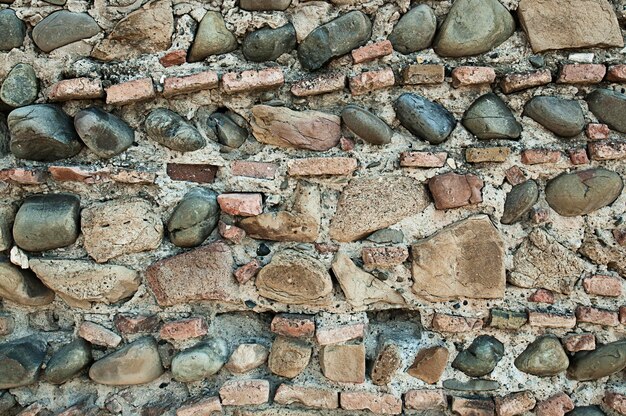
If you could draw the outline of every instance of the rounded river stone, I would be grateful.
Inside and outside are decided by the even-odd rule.
[[[204,147],[206,143],[204,139],[196,129],[179,115],[165,108],[158,108],[151,111],[145,122],[146,131],[149,137],[166,147],[177,151],[186,152],[198,150]]]
[[[420,4],[410,10],[400,18],[398,22],[387,39],[392,43],[394,49],[400,53],[407,54],[427,48],[431,45],[437,26],[437,21],[434,12],[428,5]]]
[[[519,139],[523,127],[518,123],[510,109],[506,105],[503,100],[493,93],[489,93],[480,97],[468,108],[463,117],[462,124],[473,134],[480,139]]]
[[[43,377],[47,382],[55,384],[61,384],[80,374],[92,361],[91,345],[81,338],[77,338],[76,340],[64,346],[54,353],[47,363]]]
[[[536,182],[532,180],[527,180],[528,181],[515,185],[507,195],[504,206],[504,211],[501,220],[500,220],[502,224],[512,224],[522,219],[525,214],[528,213],[537,200],[539,195],[539,189]]]
[[[0,344],[0,389],[9,389],[28,385],[37,382],[40,369],[46,354],[46,350],[47,346],[45,341],[31,337],[26,337],[11,342]]]
[[[219,219],[220,212],[217,200],[217,195],[214,191],[204,188],[198,187],[189,191],[178,204],[174,210],[167,224],[171,242],[180,247],[193,247],[201,244],[211,233],[216,226]]]
[[[622,339],[608,344],[602,345],[591,351],[581,351],[574,354],[572,361],[567,373],[568,377],[575,380],[582,381],[596,380],[603,377],[622,371],[626,366],[626,340]]]
[[[504,345],[493,336],[485,335],[481,335],[473,340],[469,347],[458,354],[452,363],[452,367],[461,371],[467,375],[473,377],[480,377],[489,374],[495,367],[502,358],[504,354]]]
[[[246,140],[248,136],[248,131],[237,124],[229,115],[222,113],[213,113],[209,118],[210,122],[213,124],[218,141],[223,145],[233,148],[239,148]]]
[[[557,375],[567,369],[569,365],[569,360],[559,340],[555,335],[550,334],[541,336],[527,346],[527,348],[515,359],[514,364],[520,371],[537,376],[552,376]]]
[[[390,143],[393,135],[392,129],[381,119],[372,113],[364,109],[354,105],[347,105],[341,113],[341,118],[344,123],[352,132],[365,141],[375,145],[381,145]]]
[[[89,372],[89,376],[94,382],[107,385],[133,385],[149,383],[163,374],[164,370],[161,361],[156,340],[151,337],[143,337],[100,359],[91,366]]]
[[[218,372],[224,365],[228,358],[228,348],[225,340],[218,338],[203,342],[183,351],[179,352],[173,359],[171,365],[171,369],[174,379],[181,382],[192,382],[202,380]]]
[[[441,144],[451,133],[456,125],[456,121],[453,115],[445,108],[440,104],[429,100],[424,97],[410,93],[404,93],[396,100],[395,105],[396,114],[401,124],[408,130],[419,138],[423,139],[432,144]]]
[[[49,15],[36,25],[32,32],[33,42],[44,52],[48,52],[71,43],[97,35],[101,29],[92,17],[86,13],[77,13],[64,10],[60,10]]]
[[[102,158],[110,158],[121,153],[131,146],[134,140],[134,131],[128,124],[118,117],[112,114],[106,112],[96,107],[91,107],[77,113],[74,119],[74,123],[77,133],[88,148],[94,153]]]
[[[226,53],[236,50],[238,45],[235,36],[226,28],[224,20],[221,13],[213,11],[207,11],[200,23],[188,56],[188,62],[196,62],[201,61],[207,57],[213,55]]]
[[[606,124],[611,128],[622,133],[626,133],[626,94],[607,89],[597,89],[586,97],[589,109],[598,119],[601,122]]]
[[[0,32],[2,35],[0,38],[0,51],[8,51],[12,49],[21,47],[24,41],[26,34],[26,26],[23,21],[18,18],[14,10],[9,9],[0,10]]]
[[[615,172],[600,168],[596,168],[568,173],[564,173],[549,181],[546,186],[545,194],[546,200],[552,209],[561,215],[569,217],[588,214],[612,203],[618,198],[622,191],[624,186],[621,176]]]
[[[525,105],[523,115],[528,116],[547,129],[559,136],[564,137],[572,137],[581,133],[585,126],[585,121],[582,109],[577,101],[551,96],[536,96]]]
[[[242,51],[244,55],[249,61],[258,62],[273,61],[285,53],[289,53],[296,48],[296,34],[294,26],[289,23],[276,29],[265,28],[252,32],[245,37],[242,47]]]
[[[32,65],[20,63],[14,66],[5,79],[0,90],[0,100],[11,107],[15,108],[24,106],[33,103],[37,97],[39,90],[39,83]]]

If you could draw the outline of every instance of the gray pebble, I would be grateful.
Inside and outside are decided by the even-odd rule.
[[[341,114],[341,118],[345,125],[356,135],[365,141],[375,145],[382,145],[390,143],[393,135],[392,129],[381,119],[372,113],[360,107],[353,105],[348,105],[343,110]]]
[[[589,109],[598,119],[601,122],[607,124],[610,128],[622,133],[626,133],[626,94],[607,89],[597,89],[586,97]]]
[[[577,101],[553,96],[536,96],[526,103],[523,114],[531,118],[544,127],[559,136],[566,137],[572,137],[581,133],[585,126],[585,121],[582,109]]]
[[[163,108],[158,108],[151,111],[145,122],[146,131],[149,137],[164,146],[177,151],[186,152],[198,150],[204,147],[206,143],[204,139],[196,129],[179,115],[170,110]]]
[[[102,158],[110,158],[121,153],[130,147],[134,140],[134,131],[127,123],[118,117],[99,108],[95,107],[91,107],[77,113],[74,119],[74,123],[77,133],[88,148],[94,153]]]
[[[510,109],[506,105],[503,100],[493,93],[489,93],[480,97],[472,103],[463,116],[462,123],[470,132],[480,139],[519,139],[523,127],[518,123]]]
[[[180,247],[193,247],[201,244],[209,236],[216,226],[219,218],[220,212],[217,200],[217,195],[214,191],[204,188],[198,187],[189,191],[178,204],[172,214],[167,224],[171,242]]]
[[[503,224],[511,224],[516,222],[523,218],[524,215],[528,213],[537,200],[539,195],[539,190],[535,181],[531,180],[524,181],[526,182],[515,185],[507,195],[504,206],[504,211],[500,222]]]
[[[71,43],[97,35],[102,30],[91,16],[86,13],[77,13],[64,10],[60,10],[49,15],[36,25],[32,32],[33,42],[44,52],[48,52]]]
[[[246,140],[248,136],[248,131],[240,126],[232,119],[230,115],[222,113],[214,113],[209,118],[214,128],[218,142],[225,146],[232,148],[239,148]]]
[[[196,345],[180,352],[173,358],[171,365],[171,369],[174,379],[181,382],[192,382],[201,380],[218,372],[224,365],[228,357],[228,349],[226,343],[223,339],[212,339]]]
[[[276,29],[265,28],[254,31],[247,35],[242,44],[242,52],[247,59],[254,62],[274,61],[283,54],[288,53],[295,49],[296,45],[296,34],[294,26],[289,23]]]
[[[36,100],[39,90],[39,83],[32,65],[20,63],[14,66],[4,80],[0,89],[0,98],[4,103],[13,108],[26,106]]]
[[[32,337],[28,337],[1,344],[0,345],[0,389],[9,389],[28,385],[37,382],[39,375],[39,371],[45,357],[47,345],[45,341]]]
[[[401,17],[391,33],[387,38],[392,44],[394,49],[400,53],[407,54],[421,50],[429,47],[433,40],[437,26],[437,22],[436,17],[432,9],[427,4],[420,4],[410,10]]]
[[[8,51],[12,49],[21,47],[24,41],[26,34],[26,26],[23,21],[18,18],[14,10],[10,9],[0,10],[0,32],[2,35],[0,38],[0,51]]]
[[[76,340],[62,347],[52,355],[46,366],[43,379],[52,384],[61,384],[80,374],[85,369],[86,369],[92,360],[91,345],[81,338],[77,338]]]

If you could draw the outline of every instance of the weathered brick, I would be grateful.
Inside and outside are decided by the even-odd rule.
[[[415,65],[410,65],[403,69],[402,74],[404,85],[438,84],[444,82],[445,76],[445,68],[443,65],[435,64],[413,64]]]
[[[167,53],[158,59],[162,66],[167,67],[182,65],[182,64],[186,63],[187,50],[176,50]]]
[[[365,266],[372,268],[389,268],[401,264],[408,259],[408,249],[405,247],[364,247],[362,250],[362,258]]]
[[[243,240],[245,238],[246,234],[244,230],[234,225],[227,224],[222,221],[218,222],[218,230],[221,236],[225,239],[235,244],[240,244]]]
[[[113,105],[123,105],[143,101],[154,98],[156,95],[154,88],[153,83],[151,78],[144,78],[109,86],[111,87],[106,88],[106,103]]]
[[[443,390],[439,389],[435,389],[433,390],[410,390],[405,393],[404,397],[405,407],[411,410],[446,410],[447,406],[447,401]]]
[[[576,317],[572,314],[564,314],[544,312],[534,311],[529,311],[528,314],[529,320],[529,324],[534,327],[553,328],[574,328],[576,325]]]
[[[18,184],[29,185],[36,185],[40,184],[45,183],[46,177],[45,171],[38,170],[34,170],[18,168],[11,168],[9,169],[0,170],[0,181],[9,181],[14,182]]]
[[[270,327],[272,332],[280,335],[299,338],[306,337],[312,337],[315,333],[315,323],[312,316],[297,314],[281,314],[274,316]]]
[[[447,152],[434,152],[416,151],[414,152],[402,152],[400,155],[400,166],[405,167],[435,168],[444,166],[447,159]]]
[[[496,328],[508,330],[517,330],[527,323],[528,319],[526,311],[516,311],[497,308],[492,308],[490,312],[490,318],[489,325]]]
[[[255,405],[259,405],[265,403],[269,400],[269,383],[267,380],[253,379],[248,380],[230,380],[223,384],[219,391],[219,394],[223,405],[227,406],[234,405],[240,406]]]
[[[127,169],[118,168],[116,169],[111,169],[109,176],[112,180],[119,183],[134,184],[154,184],[157,176],[155,172],[142,171]]]
[[[592,160],[602,161],[609,160],[615,160],[622,159],[626,158],[626,142],[599,141],[596,141],[588,143],[588,148],[589,154]]]
[[[443,209],[456,208],[472,204],[476,204],[482,202],[482,195],[481,190],[483,186],[483,181],[478,176],[471,174],[464,175],[450,172],[432,177],[428,182],[428,187],[434,199],[436,209],[443,210]]]
[[[508,182],[513,186],[525,182],[527,178],[523,171],[517,166],[512,166],[504,172]]]
[[[227,93],[251,92],[256,91],[264,91],[278,88],[284,84],[284,75],[282,69],[277,67],[258,70],[249,70],[238,73],[227,73],[222,76],[222,88]]]
[[[576,149],[569,149],[568,152],[570,160],[572,164],[577,165],[587,164],[589,163],[589,159],[586,150],[583,148],[578,148]]]
[[[242,216],[253,216],[261,214],[263,211],[263,206],[262,195],[259,193],[226,193],[218,195],[217,199],[218,203],[223,212],[231,215]]]
[[[449,354],[449,352],[445,346],[432,346],[431,347],[421,348],[415,356],[412,364],[407,371],[408,374],[425,382],[431,384],[437,383],[440,379],[447,365]]]
[[[376,414],[389,414],[393,415],[402,413],[402,402],[400,398],[388,393],[351,392],[347,392],[343,391],[340,395],[341,408],[348,410],[368,410]]]
[[[165,323],[160,329],[159,334],[162,339],[173,340],[185,340],[200,337],[206,335],[208,331],[208,327],[206,321],[200,317],[193,318]]]
[[[187,94],[203,90],[218,88],[219,83],[218,74],[213,71],[205,71],[196,74],[180,77],[169,77],[164,80],[162,95],[167,98],[183,94]]]
[[[395,77],[392,68],[387,68],[381,70],[365,72],[350,78],[349,81],[350,90],[352,95],[362,95],[377,90],[393,86],[395,83]]]
[[[618,65],[614,65],[609,67],[606,78],[608,81],[615,82],[626,82],[626,64],[620,64]]]
[[[117,314],[114,319],[114,323],[117,330],[121,333],[125,335],[140,333],[146,333],[153,332],[159,324],[159,318],[155,315],[137,315]]]
[[[260,179],[273,179],[279,166],[273,163],[237,160],[231,162],[230,166],[232,175],[237,176],[241,176]]]
[[[312,176],[335,175],[350,175],[357,167],[357,159],[348,157],[317,157],[313,158],[293,159],[287,162],[288,168],[288,175],[293,176]]]
[[[317,327],[316,338],[319,345],[327,345],[334,344],[364,337],[366,328],[366,324],[362,323],[356,323],[352,324],[348,324],[335,327]]]
[[[109,179],[107,172],[90,172],[76,166],[49,166],[48,170],[54,180],[61,182],[71,181],[72,182],[80,182],[90,184],[105,182]]]
[[[535,407],[536,401],[533,395],[530,391],[522,391],[503,396],[495,397],[495,411],[498,416],[514,416],[523,414],[530,411]]]
[[[209,397],[207,398],[203,398],[184,405],[176,410],[176,416],[208,416],[215,412],[221,414],[222,410],[221,403],[219,397]]]
[[[346,75],[342,73],[336,72],[335,73],[323,74],[313,76],[296,82],[292,85],[291,90],[292,94],[299,97],[319,95],[332,92],[340,91],[344,89],[346,82]]]
[[[468,163],[473,163],[496,162],[505,162],[510,154],[510,148],[506,147],[489,147],[487,148],[470,148],[466,149],[465,153],[465,157]]]
[[[339,405],[339,397],[338,392],[326,389],[289,385],[283,383],[278,388],[274,397],[274,402],[283,405],[297,404],[305,407],[317,409],[336,409]]]
[[[564,416],[568,412],[574,409],[574,404],[571,399],[567,394],[561,392],[552,396],[545,400],[538,403],[535,409],[535,414],[538,416]]]
[[[556,82],[558,83],[573,84],[595,84],[602,81],[606,73],[606,66],[602,64],[565,64],[561,69]]]
[[[496,75],[494,69],[490,67],[468,66],[462,66],[453,69],[451,74],[453,87],[457,88],[463,86],[470,86],[495,83]]]
[[[354,141],[348,138],[342,136],[340,139],[340,148],[344,151],[351,151],[353,150],[355,145]]]
[[[622,278],[604,275],[595,275],[583,279],[583,287],[588,294],[612,297],[619,297],[622,293]]]
[[[218,166],[203,164],[193,164],[171,163],[167,163],[167,174],[172,180],[181,181],[187,181],[199,183],[213,183],[218,170]]]
[[[78,335],[92,344],[108,347],[116,347],[122,340],[120,336],[114,332],[98,324],[87,321],[83,321],[78,328]]]
[[[365,347],[362,343],[358,345],[327,345],[322,348],[319,356],[320,366],[325,377],[335,382],[360,384],[365,382]]]
[[[352,50],[351,53],[354,64],[357,64],[370,61],[393,53],[393,46],[389,40],[383,40]]]
[[[563,337],[562,342],[564,347],[568,352],[573,353],[580,351],[590,351],[596,349],[596,342],[595,335],[591,333],[583,333],[581,334],[570,334]]]
[[[339,249],[341,247],[337,244],[331,243],[314,243],[314,246],[317,251],[322,254],[332,253],[336,253]]]
[[[608,139],[610,134],[610,129],[607,124],[593,123],[589,123],[586,127],[585,131],[587,136],[589,140],[601,140]]]
[[[552,163],[556,163],[561,159],[561,154],[559,151],[555,151],[544,149],[527,149],[521,152],[521,163],[528,165],[541,164]]]
[[[234,275],[237,280],[240,284],[244,284],[253,278],[258,272],[261,268],[261,264],[258,259],[254,259],[249,262],[235,270]]]
[[[510,74],[505,76],[500,83],[501,88],[503,93],[507,94],[548,84],[553,80],[549,69],[542,70],[525,73]]]
[[[483,328],[483,320],[479,318],[466,317],[446,314],[436,312],[433,316],[432,325],[432,329],[439,332],[461,333]]]
[[[540,288],[535,291],[528,299],[530,302],[551,304],[555,303],[555,297],[553,292],[547,289]]]
[[[451,408],[453,413],[460,416],[493,416],[495,413],[495,405],[493,399],[473,399],[458,397],[453,397]]]
[[[97,79],[94,80],[84,77],[79,78],[63,80],[56,83],[52,86],[48,94],[48,100],[58,102],[72,100],[95,99],[104,97],[104,90],[102,86],[101,80]]]
[[[593,307],[583,306],[578,306],[576,309],[576,318],[579,323],[588,323],[600,325],[605,326],[615,326],[619,325],[618,312],[605,310]]]
[[[610,391],[606,391],[603,401],[606,405],[608,407],[616,412],[621,415],[626,415],[626,395]]]

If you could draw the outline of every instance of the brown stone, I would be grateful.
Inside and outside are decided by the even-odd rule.
[[[605,326],[615,326],[619,325],[619,319],[617,311],[610,311],[588,306],[581,306],[579,305],[576,309],[576,318],[577,322],[582,323],[587,323],[600,325]]]
[[[225,366],[226,369],[235,374],[240,374],[245,373],[259,367],[265,363],[269,355],[269,351],[265,346],[258,344],[240,344],[231,355]]]
[[[271,331],[279,335],[298,338],[305,338],[312,337],[315,333],[315,323],[313,317],[311,316],[296,314],[280,314],[273,317],[270,327]]]
[[[549,84],[552,80],[552,76],[549,69],[545,69],[527,73],[518,73],[506,75],[499,84],[503,93],[507,94],[543,85]]]
[[[115,326],[120,333],[124,335],[128,335],[140,333],[146,333],[153,332],[159,324],[159,319],[157,315],[129,315],[120,313],[120,314],[115,315],[114,322]]]
[[[204,415],[208,416],[215,412],[221,414],[222,412],[222,408],[221,403],[219,397],[209,397],[198,400],[191,403],[186,404],[180,407],[176,411],[176,416],[200,416]]]
[[[445,68],[443,65],[435,64],[415,64],[413,65],[409,65],[402,71],[403,81],[404,85],[437,84],[444,82],[445,72]]]
[[[268,380],[253,379],[248,380],[232,380],[228,381],[222,385],[219,391],[219,394],[223,405],[227,406],[232,405],[242,406],[253,405],[259,405],[267,402],[269,399],[270,386]]]
[[[9,313],[0,312],[0,336],[4,336],[9,335],[12,333],[15,328],[15,321],[12,315],[8,314]]]
[[[104,90],[100,79],[91,80],[91,79],[85,77],[70,79],[60,81],[53,85],[48,94],[49,101],[61,101],[78,100],[102,98],[104,95]]]
[[[402,413],[402,402],[400,398],[388,393],[351,392],[344,392],[341,393],[340,398],[341,408],[347,410],[368,410],[375,414],[385,414],[394,415]]]
[[[562,342],[564,347],[568,352],[573,353],[580,351],[590,351],[595,350],[596,346],[596,342],[595,335],[591,333],[583,333],[581,334],[573,334],[567,335],[563,337]]]
[[[274,399],[276,403],[283,405],[297,404],[305,407],[317,409],[336,409],[339,405],[339,397],[338,392],[319,388],[290,385],[282,383],[277,390]]]
[[[278,167],[276,164],[264,162],[257,162],[251,161],[237,160],[231,162],[230,166],[232,176],[241,176],[260,179],[273,179],[277,171]]]
[[[312,348],[304,342],[286,337],[279,336],[273,341],[268,360],[268,367],[271,372],[282,377],[293,378],[300,374],[306,367],[309,363],[312,352]]]
[[[240,244],[243,240],[245,238],[246,234],[244,230],[236,226],[227,224],[222,221],[218,222],[218,229],[219,233],[224,239],[229,241],[235,244]]]
[[[613,65],[609,67],[606,79],[612,82],[626,82],[626,64],[620,64],[618,65]]]
[[[434,384],[439,381],[446,367],[449,354],[447,349],[442,346],[436,346],[432,347],[424,348],[418,351],[413,363],[407,371],[408,374],[421,380],[429,384]]]
[[[395,79],[393,71],[390,67],[385,69],[374,71],[364,72],[349,79],[349,85],[351,93],[354,96],[362,95],[377,90],[392,87],[395,83]]]
[[[506,147],[489,147],[487,148],[470,148],[466,149],[465,153],[465,157],[468,163],[473,163],[496,162],[500,163],[506,161],[510,153],[510,148]]]
[[[163,91],[162,95],[167,98],[183,94],[187,94],[203,90],[212,89],[217,88],[219,83],[218,74],[214,71],[206,71],[182,77],[169,77],[164,80],[163,85]]]
[[[406,409],[415,410],[447,410],[447,401],[443,390],[439,389],[435,389],[433,390],[410,390],[405,393],[404,400]]]
[[[319,358],[322,371],[325,377],[334,382],[351,383],[365,383],[365,347],[362,343],[357,345],[332,345],[324,346],[320,352]]]
[[[588,143],[588,148],[591,159],[600,161],[611,160],[617,160],[626,158],[626,142],[597,141]]]
[[[235,270],[234,275],[239,284],[244,284],[253,278],[258,272],[262,267],[261,263],[258,259],[254,259],[249,262]]]
[[[161,260],[151,265],[146,271],[147,281],[160,306],[169,306],[203,300],[213,300],[229,302],[238,302],[239,289],[232,277],[233,260],[231,251],[225,243],[217,241],[205,246]]]
[[[148,100],[154,98],[156,95],[151,77],[139,79],[122,83],[113,85],[107,88],[106,89],[106,103],[112,105],[124,105]]]
[[[487,216],[479,215],[457,222],[418,242],[412,246],[412,272],[414,283],[412,288],[415,293],[427,299],[437,301],[462,298],[503,298],[506,280],[504,244],[500,235]]]
[[[614,392],[608,391],[605,394],[603,401],[608,407],[616,412],[621,415],[626,415],[626,395]]]
[[[409,254],[406,247],[364,247],[362,250],[362,258],[365,266],[371,268],[391,268],[401,264],[407,260]]]
[[[567,394],[561,392],[552,396],[545,400],[538,403],[535,409],[535,414],[538,416],[564,416],[568,412],[574,409],[574,404],[571,399]]]
[[[471,399],[459,397],[452,397],[452,404],[451,408],[453,413],[460,416],[493,416],[495,413],[495,405],[492,399]]]
[[[582,85],[601,83],[606,73],[606,66],[602,64],[564,64],[562,67],[556,82],[558,83],[571,84],[584,84]]]
[[[482,319],[476,318],[453,315],[436,312],[433,316],[432,325],[433,330],[438,332],[461,333],[465,333],[477,329],[481,329],[484,323]]]
[[[160,329],[159,334],[161,339],[174,340],[185,340],[200,337],[206,335],[208,331],[208,327],[206,321],[200,317],[199,317],[165,323]]]
[[[570,160],[573,165],[580,165],[587,164],[589,163],[589,159],[586,151],[583,147],[578,149],[572,149],[568,150],[568,155],[569,153]]]
[[[534,311],[528,311],[528,321],[531,327],[552,328],[574,328],[576,325],[576,317],[572,314],[565,314]]]
[[[372,365],[371,374],[372,382],[376,385],[382,386],[390,383],[394,375],[403,365],[401,348],[398,345],[392,342],[386,342],[388,343],[383,343]]]
[[[83,321],[78,328],[77,335],[86,340],[91,344],[114,348],[121,343],[122,339],[118,334],[98,324],[87,321]]]
[[[589,140],[601,140],[608,139],[610,135],[610,129],[607,124],[593,123],[589,123],[586,127],[585,133]]]
[[[447,159],[447,152],[402,152],[400,155],[400,167],[436,168],[444,166]]]
[[[302,97],[318,95],[333,92],[340,91],[344,89],[346,82],[346,75],[342,73],[337,72],[335,73],[316,75],[296,82],[292,85],[291,90],[292,94],[298,97]]]
[[[168,67],[181,65],[186,63],[187,51],[185,50],[176,50],[169,52],[162,56],[159,61],[163,67]]]
[[[453,87],[457,88],[463,86],[469,86],[495,83],[496,75],[494,69],[490,67],[466,66],[462,66],[453,69],[451,74]]]
[[[512,416],[521,415],[532,410],[535,407],[536,401],[533,395],[530,391],[522,391],[503,396],[495,397],[495,409],[497,416]]]
[[[595,275],[583,279],[583,286],[587,294],[611,297],[619,297],[622,293],[622,279],[616,277],[604,275]]]
[[[472,174],[466,174],[464,175],[450,172],[432,177],[428,182],[428,186],[434,200],[436,208],[441,210],[452,208],[456,208],[472,204],[476,204],[482,202],[482,197],[481,190],[483,186],[483,180]]]
[[[622,277],[626,278],[626,247],[619,244],[614,240],[609,232],[599,233],[594,233],[593,230],[587,229],[581,246],[578,252],[597,265],[603,265],[608,267],[609,269],[617,271]]]
[[[370,61],[385,56],[393,54],[393,47],[389,39],[381,41],[366,45],[351,51],[352,58],[354,64],[358,64]]]
[[[278,88],[284,84],[284,75],[281,68],[276,67],[259,70],[249,70],[238,73],[227,73],[222,76],[222,88],[227,93],[249,92],[260,91],[264,91]]]
[[[505,175],[509,183],[514,186],[521,183],[525,182],[527,180],[526,176],[522,170],[517,166],[512,166],[506,170]]]
[[[187,181],[199,183],[213,183],[219,166],[217,166],[206,164],[193,164],[171,163],[167,163],[167,174],[172,180],[179,181]]]
[[[336,175],[350,175],[357,167],[357,159],[348,157],[321,157],[319,158],[314,158],[292,159],[287,162],[289,176],[313,176]]]

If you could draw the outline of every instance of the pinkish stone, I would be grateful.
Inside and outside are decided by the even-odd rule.
[[[495,408],[497,416],[512,416],[521,415],[532,410],[535,407],[536,401],[533,395],[530,391],[523,391],[514,393],[501,397],[495,397]]]
[[[100,79],[93,80],[83,77],[81,78],[69,79],[60,81],[52,86],[48,95],[49,101],[63,101],[74,100],[95,99],[104,97],[104,90]]]
[[[465,333],[477,329],[481,329],[483,326],[483,320],[479,318],[465,317],[446,314],[436,312],[433,316],[432,325],[432,329],[438,332]]]
[[[538,416],[564,416],[568,412],[574,409],[574,404],[571,399],[567,394],[561,392],[552,396],[545,400],[538,403],[535,409],[535,414]]]
[[[453,87],[457,88],[463,86],[469,86],[495,83],[496,75],[494,69],[490,67],[466,66],[462,66],[453,69],[451,74]]]
[[[114,319],[114,323],[118,331],[123,334],[126,335],[141,333],[146,333],[153,332],[157,327],[159,323],[159,318],[155,315],[135,315],[117,314]]]
[[[296,314],[281,314],[274,317],[271,323],[271,331],[279,335],[300,338],[312,337],[315,332],[315,323],[313,317],[311,316]]]
[[[505,171],[505,175],[507,179],[508,182],[513,186],[524,182],[527,180],[526,176],[522,170],[517,166],[512,166]]]
[[[626,64],[620,64],[618,65],[614,65],[609,67],[606,79],[612,82],[626,82]]]
[[[595,275],[583,279],[583,287],[588,294],[612,297],[619,297],[622,293],[622,279],[617,277],[602,275]]]
[[[186,63],[187,50],[176,50],[166,54],[158,59],[162,66],[166,67],[177,66]]]
[[[316,158],[293,159],[287,162],[289,176],[312,176],[335,175],[350,175],[357,167],[357,159],[348,157],[314,157]]]
[[[342,136],[340,139],[340,148],[344,151],[352,151],[354,148],[355,144],[353,140],[347,138]]]
[[[561,69],[559,76],[556,82],[558,83],[573,84],[593,84],[600,83],[603,79],[606,73],[606,66],[602,64],[565,64]]]
[[[527,299],[531,302],[553,304],[555,301],[555,297],[553,292],[547,289],[543,289],[539,288]]]
[[[218,224],[218,230],[221,236],[225,239],[235,244],[240,244],[243,240],[245,238],[246,234],[244,230],[234,225],[230,225],[220,221]]]
[[[162,339],[173,340],[185,340],[200,337],[206,335],[208,331],[208,327],[206,321],[200,317],[165,323],[160,329],[159,334]]]
[[[533,311],[529,311],[528,316],[529,324],[534,327],[553,328],[574,328],[576,325],[576,317],[572,314],[564,314]]]
[[[431,410],[440,409],[445,410],[447,407],[447,399],[442,389],[436,389],[434,390],[410,390],[405,393],[404,397],[405,407],[411,410]]]
[[[223,384],[219,391],[219,394],[223,405],[227,406],[232,405],[242,406],[253,405],[259,405],[268,402],[269,398],[269,384],[268,380],[252,379],[250,380],[230,380]]]
[[[493,416],[495,413],[495,405],[493,399],[473,399],[458,397],[453,397],[451,409],[454,414],[460,416]]]
[[[241,176],[260,179],[273,179],[279,166],[273,163],[237,160],[231,162],[230,166],[232,175],[237,176]]]
[[[143,101],[154,98],[156,95],[154,88],[153,83],[151,78],[142,78],[135,80],[126,82],[110,86],[106,90],[106,103],[113,105],[123,105]]]
[[[321,328],[317,327],[316,338],[319,345],[326,345],[335,344],[364,337],[365,335],[366,324],[362,323],[356,323],[354,324],[342,325],[337,327]]]
[[[568,150],[569,157],[572,164],[576,165],[587,164],[589,163],[589,158],[588,158],[586,150],[583,148],[580,148],[576,149],[572,149]]]
[[[30,185],[36,185],[40,184],[45,183],[46,177],[46,172],[38,170],[33,170],[17,168],[8,169],[0,170],[0,181],[11,181],[19,184]]]
[[[362,249],[362,258],[365,266],[372,268],[389,268],[401,264],[408,259],[408,251],[406,247],[366,247]]]
[[[263,210],[262,194],[258,193],[226,193],[218,196],[217,200],[220,207],[223,212],[231,215],[242,216],[253,216],[261,214]]]
[[[551,163],[556,163],[560,160],[561,154],[559,151],[554,151],[543,149],[528,149],[521,152],[521,163],[528,165],[540,164]]]
[[[586,126],[586,134],[589,140],[599,140],[608,139],[610,134],[610,129],[607,124],[591,123]]]
[[[619,321],[618,312],[605,310],[593,307],[583,306],[578,306],[576,309],[576,317],[578,322],[583,323],[588,323],[600,325],[605,326],[615,326],[619,325]]]
[[[374,43],[352,50],[351,53],[353,60],[354,64],[357,64],[370,61],[393,53],[393,46],[389,40],[385,40]]]
[[[599,161],[624,159],[626,156],[626,142],[595,141],[588,144],[588,148],[591,159]]]
[[[593,351],[596,347],[596,342],[595,335],[591,333],[584,333],[580,334],[573,334],[567,335],[563,337],[562,342],[564,347],[568,352],[573,353],[580,351]]]
[[[227,73],[222,76],[222,88],[227,93],[233,93],[259,91],[269,90],[278,88],[284,84],[284,75],[282,69],[278,67],[274,67],[260,70],[249,70],[238,73]]]
[[[222,414],[222,408],[219,397],[207,397],[182,406],[176,410],[176,416],[209,416],[214,413]]]
[[[324,389],[309,387],[305,387],[283,384],[278,387],[274,398],[274,402],[283,405],[295,404],[310,408],[321,409],[335,409],[339,407],[338,393],[335,391]]]
[[[400,166],[405,167],[434,168],[443,167],[447,159],[447,152],[433,152],[417,151],[415,152],[402,152],[400,155]]]
[[[346,82],[346,75],[342,73],[336,72],[337,73],[323,74],[310,77],[296,82],[292,85],[291,90],[292,94],[298,97],[313,96],[333,92],[340,91],[344,89]]]
[[[376,414],[387,414],[394,415],[402,413],[402,402],[400,398],[388,393],[351,392],[347,392],[343,391],[340,395],[341,408],[347,410],[368,410]]]
[[[364,72],[349,79],[349,84],[351,93],[353,96],[362,95],[377,90],[393,86],[395,83],[395,77],[392,68],[387,68],[381,70]]]
[[[621,415],[626,415],[626,395],[608,391],[605,394],[603,401],[608,407],[616,412]]]
[[[508,94],[519,91],[543,85],[549,84],[552,80],[551,72],[547,69],[526,73],[510,74],[504,77],[500,83],[501,88],[503,93]]]
[[[113,348],[119,345],[122,339],[118,334],[98,324],[84,320],[79,327],[77,332],[80,337],[92,344]]]
[[[416,64],[414,65],[409,65],[403,69],[402,73],[403,79],[403,83],[407,85],[438,84],[444,82],[445,76],[445,68],[443,65],[435,64]]]
[[[213,71],[205,71],[196,74],[180,77],[169,77],[164,80],[163,89],[163,96],[167,98],[183,94],[187,94],[203,90],[212,89],[217,88],[219,83],[218,74]]]
[[[471,174],[465,174],[465,175],[449,172],[431,178],[428,182],[428,187],[433,197],[435,203],[435,207],[440,210],[452,208],[456,208],[472,204],[476,204],[482,202],[481,190],[483,186],[483,182],[478,176]]]
[[[262,267],[260,262],[258,259],[254,259],[240,267],[234,272],[234,276],[240,284],[244,284],[250,280],[255,276]]]

